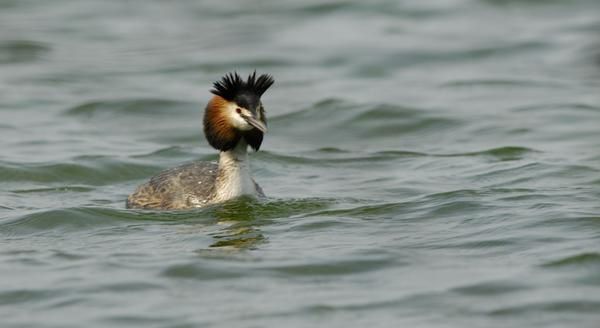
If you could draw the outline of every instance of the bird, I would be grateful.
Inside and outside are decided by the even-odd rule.
[[[248,146],[257,152],[260,148],[264,135],[267,131],[267,122],[265,110],[261,100],[262,95],[275,83],[273,77],[268,74],[257,75],[255,70],[245,80],[236,72],[227,73],[219,80],[213,83],[213,87],[210,91],[213,95],[206,106],[203,119],[203,128],[206,139],[211,146],[219,151],[218,163],[212,162],[196,161],[165,170],[151,177],[149,181],[141,185],[127,198],[126,208],[165,210],[192,209],[220,203],[243,196],[249,196],[255,198],[265,198],[264,192],[251,176],[248,154]]]

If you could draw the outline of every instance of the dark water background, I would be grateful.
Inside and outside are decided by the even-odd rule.
[[[0,327],[600,327],[600,1],[447,0],[443,1],[166,1],[0,0]],[[261,152],[252,155],[254,175],[270,198],[264,202],[241,200],[202,210],[182,212],[149,212],[124,209],[124,199],[136,186],[161,169],[196,159],[215,160],[217,155],[205,142],[199,125],[211,82],[234,68],[245,75],[255,69],[275,75],[277,83],[264,97],[270,128]]]

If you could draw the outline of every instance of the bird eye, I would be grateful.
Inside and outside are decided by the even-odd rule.
[[[236,108],[236,112],[239,114],[241,114],[242,110],[240,108]]]

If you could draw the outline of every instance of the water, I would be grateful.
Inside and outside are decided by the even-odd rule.
[[[447,0],[443,1],[225,1],[1,1],[0,6],[0,309],[1,327],[512,327],[598,327],[600,303],[600,1]],[[200,123],[211,82],[235,69],[244,74],[254,71],[273,74],[277,82],[264,98],[270,127],[261,151],[251,156],[254,174],[270,198],[262,203],[244,199],[205,209],[180,212],[126,211],[124,199],[136,186],[161,169],[196,159],[216,160],[216,154],[203,139]]]

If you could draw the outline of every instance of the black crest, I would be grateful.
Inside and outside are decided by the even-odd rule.
[[[233,101],[237,95],[244,93],[248,93],[260,98],[264,93],[274,82],[273,76],[267,74],[263,74],[256,78],[256,70],[253,73],[249,75],[245,82],[236,72],[226,74],[220,81],[214,82],[212,91],[210,92],[221,97],[229,101]]]

